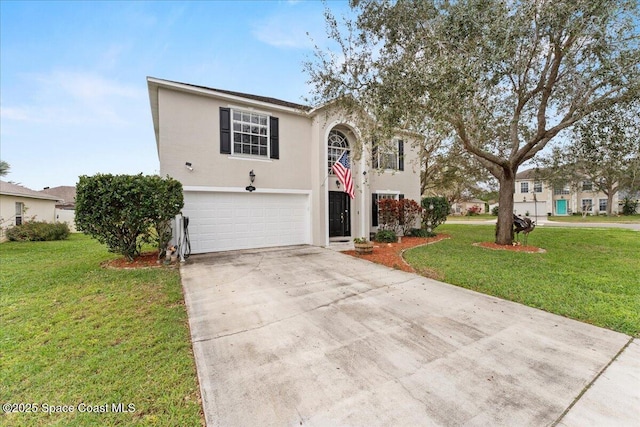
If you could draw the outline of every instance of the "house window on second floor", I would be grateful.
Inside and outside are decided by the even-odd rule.
[[[542,182],[538,181],[536,182],[534,182],[534,192],[537,193],[542,193]]]
[[[581,208],[582,206],[582,212],[592,212],[593,210],[593,200],[591,199],[582,199]]]
[[[269,139],[268,116],[251,112],[246,112],[233,110],[232,120],[233,124],[233,154],[243,154],[256,155],[266,157],[268,156],[268,143]]]
[[[590,181],[583,181],[582,184],[582,191],[593,191],[593,183]]]
[[[225,154],[255,156],[273,159],[279,159],[279,118],[251,111],[220,107],[220,153]]]
[[[333,175],[334,173],[332,168],[345,151],[349,152],[349,144],[347,139],[345,135],[341,132],[336,130],[332,130],[329,134],[328,139],[328,174]]]
[[[404,141],[399,139],[395,139],[388,144],[374,145],[372,155],[373,159],[373,169],[379,169],[399,171],[404,171]]]
[[[554,195],[569,195],[570,193],[569,186],[565,184],[566,185],[560,186],[555,186],[554,189]]]
[[[521,182],[520,185],[520,193],[529,193],[529,183],[527,182]]]
[[[606,212],[607,208],[607,199],[599,199],[599,211],[602,212]]]

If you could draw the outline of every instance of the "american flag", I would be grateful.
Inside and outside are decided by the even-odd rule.
[[[348,193],[351,199],[355,199],[354,189],[350,164],[347,151],[344,151],[340,157],[332,167],[332,170],[336,175],[339,180],[342,184],[344,188],[344,192]]]

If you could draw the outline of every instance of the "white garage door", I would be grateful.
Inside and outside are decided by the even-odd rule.
[[[242,249],[304,244],[310,244],[310,218],[309,197],[305,194],[234,193],[210,192],[185,192],[183,214],[189,217],[189,231],[192,253],[201,253]]]

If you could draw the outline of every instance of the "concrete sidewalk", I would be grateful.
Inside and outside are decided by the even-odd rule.
[[[640,426],[640,343],[634,339],[621,353],[602,373],[560,420],[557,426],[566,427],[634,426]]]
[[[631,339],[625,335],[337,253],[327,249],[305,246],[262,250],[249,250],[192,257],[181,271],[206,421],[209,426],[298,425],[327,426],[455,426],[459,425],[498,426],[586,425],[591,420],[598,425],[636,425],[638,343],[632,343],[612,362]],[[589,401],[606,401],[609,407],[590,413],[596,406]]]

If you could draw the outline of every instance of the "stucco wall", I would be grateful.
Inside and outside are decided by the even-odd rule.
[[[281,111],[254,107],[238,102],[231,102],[207,96],[159,88],[160,142],[159,146],[160,168],[161,175],[169,175],[179,180],[186,186],[205,186],[245,188],[249,183],[249,173],[252,169],[256,176],[254,186],[259,188],[311,190],[310,165],[310,127],[308,118]],[[260,159],[220,153],[220,107],[238,108],[279,117],[279,159]],[[189,171],[185,166],[186,161],[192,163],[193,171]]]
[[[25,211],[23,215],[23,222],[34,219],[38,221],[55,222],[55,201],[50,200],[35,199],[24,197],[4,195],[0,195],[0,229],[1,227],[0,237],[4,239],[4,229],[15,225],[15,216],[16,210],[15,203],[20,202],[24,203]]]

